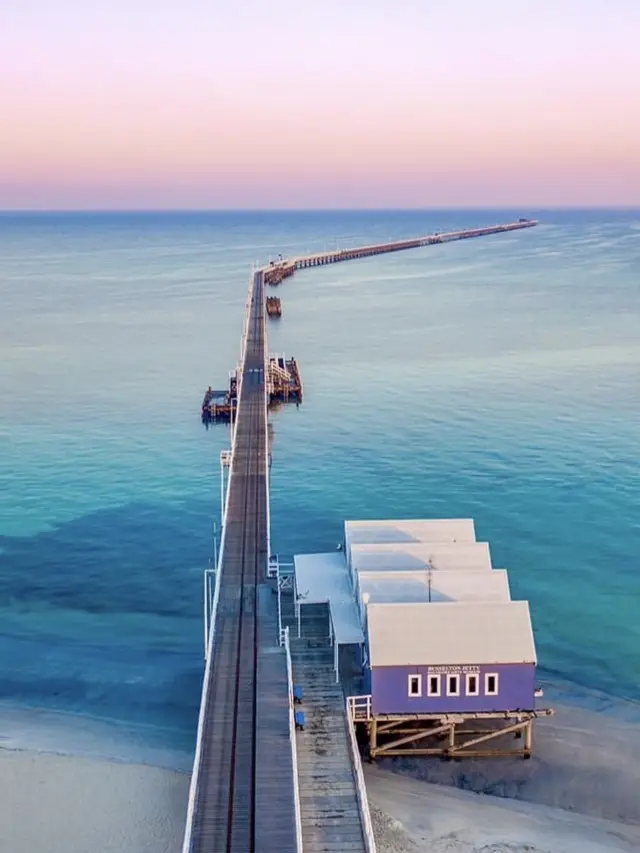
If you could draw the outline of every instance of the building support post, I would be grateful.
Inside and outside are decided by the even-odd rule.
[[[377,749],[377,723],[376,719],[372,715],[369,725],[369,752],[370,760],[375,760]]]

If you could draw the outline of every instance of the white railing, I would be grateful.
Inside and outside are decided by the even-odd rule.
[[[288,688],[289,706],[289,730],[292,759],[294,794],[294,803],[296,830],[296,845],[297,853],[303,853],[301,809],[300,800],[296,742],[295,731],[295,721],[293,687],[293,679],[289,635],[289,629],[287,626],[282,632],[281,636],[283,636],[286,655]]]
[[[330,630],[329,634],[330,642],[333,648],[334,667],[335,679],[336,683],[339,683],[340,679],[339,666],[339,645],[337,641],[334,623],[331,611],[331,604],[328,600],[327,605],[329,614]]]
[[[282,639],[284,633],[289,631],[286,627],[283,631],[282,622],[282,607],[281,578],[279,568],[279,564],[278,564],[276,577],[277,589],[277,614],[279,635],[281,638],[281,645],[283,644]]]
[[[198,722],[196,747],[189,791],[185,831],[182,849],[182,853],[190,853],[193,827],[193,823],[198,783],[198,770],[201,760],[205,713],[207,705],[210,674],[212,664],[217,610],[221,583],[222,567],[227,527],[226,522],[223,527],[215,576],[215,589],[211,612],[206,660]],[[223,517],[226,521],[228,510],[234,466],[235,432],[232,432],[231,454]],[[241,402],[241,376],[238,385],[237,398],[236,421],[240,414]],[[246,336],[244,336],[243,347],[243,360],[246,347]]]
[[[369,721],[372,716],[372,697],[370,693],[366,695],[361,695],[349,696],[347,699],[347,706],[351,719],[358,721]]]
[[[216,568],[205,570],[204,575],[204,658],[206,663],[208,652],[209,628],[209,623],[213,616],[213,602],[215,599],[215,591],[217,563],[214,557],[214,563],[216,564]],[[210,593],[213,588],[214,594]]]
[[[359,697],[348,697],[346,704],[346,723],[348,730],[353,768],[356,782],[357,794],[366,849],[367,853],[376,853],[376,844],[371,817],[359,750],[355,732],[354,721],[351,715],[350,699]]]
[[[262,301],[262,307],[263,355],[263,365],[264,363],[263,375],[265,387],[264,399],[265,409],[265,463],[266,469],[265,473],[266,487],[266,524],[267,546],[267,556],[269,561],[271,556],[270,505],[270,481],[268,413],[269,401],[269,395],[267,384],[269,353],[267,342],[267,329],[265,308],[264,301],[264,273],[261,297]],[[269,573],[269,564],[266,572]]]
[[[267,573],[267,577],[272,579],[278,577],[279,571],[279,559],[278,555],[270,555],[269,557]]]

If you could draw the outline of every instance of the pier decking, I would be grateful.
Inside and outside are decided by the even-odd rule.
[[[183,853],[302,853],[304,841],[310,853],[347,851],[376,853],[358,754],[343,734],[338,713],[339,689],[328,693],[325,686],[313,683],[312,673],[321,678],[325,661],[320,651],[318,661],[300,649],[295,658],[311,701],[309,739],[300,738],[300,766],[296,762],[288,666],[279,646],[284,642],[279,622],[274,616],[275,598],[280,615],[280,600],[267,585],[270,565],[269,497],[267,404],[272,391],[302,398],[302,384],[295,359],[267,358],[264,284],[277,284],[297,269],[456,240],[531,227],[536,221],[521,222],[298,258],[293,261],[280,261],[253,272],[247,305],[240,370],[232,376],[224,402],[233,418],[231,452],[223,451],[230,469],[223,519],[223,533],[212,601],[208,577],[205,572],[206,660],[192,780],[190,788]],[[202,409],[216,404],[216,391],[208,389]],[[304,793],[304,809],[299,809],[299,780]],[[319,785],[323,778],[328,784],[325,797]]]
[[[259,600],[258,589],[266,579],[268,549],[267,423],[265,385],[264,277],[260,270],[254,274],[249,302],[238,398],[238,416],[236,420],[215,599],[213,622],[210,634],[184,850],[193,853],[224,850],[230,853],[263,850],[267,853],[292,853],[296,848],[292,765],[282,767],[278,787],[265,777],[257,761],[269,754],[274,762],[285,747],[282,737],[288,733],[288,707],[285,663],[268,654],[269,639],[261,630],[268,606]],[[265,799],[286,821],[266,820]],[[274,626],[271,644],[278,651],[277,631]]]

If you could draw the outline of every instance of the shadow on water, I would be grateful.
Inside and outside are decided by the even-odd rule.
[[[196,617],[200,608],[200,586],[189,581],[199,579],[200,570],[206,567],[212,551],[210,507],[195,501],[181,506],[165,506],[161,504],[132,503],[91,513],[30,537],[0,537],[0,597],[17,602],[45,602],[52,605],[98,613],[107,612],[147,613]]]
[[[0,699],[173,730],[169,739],[188,743],[195,730],[203,669],[202,648],[202,572],[211,557],[211,507],[192,499],[175,506],[139,502],[93,512],[28,538],[0,537],[0,645],[3,661],[0,671]]]

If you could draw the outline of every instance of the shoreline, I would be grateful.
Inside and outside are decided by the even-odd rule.
[[[640,826],[640,798],[637,794],[640,781],[640,706],[631,702],[615,702],[609,707],[596,709],[554,700],[552,695],[547,695],[545,705],[555,708],[555,716],[537,720],[534,725],[533,754],[529,761],[518,758],[492,759],[470,759],[458,762],[435,761],[429,762],[408,758],[388,759],[379,762],[379,767],[401,777],[484,795],[511,802],[535,804],[590,818],[603,819]],[[558,698],[564,695],[558,690]]]
[[[570,851],[640,850],[640,803],[636,793],[640,760],[640,705],[585,693],[583,702],[569,705],[555,700],[568,698],[569,690],[547,687],[546,704],[557,708],[557,716],[536,722],[533,759],[503,759],[453,762],[388,759],[364,770],[376,826],[382,838],[377,853],[438,853],[445,850],[473,853],[493,844],[492,851],[563,853]],[[45,847],[49,853],[112,853],[139,853],[152,849],[157,853],[176,853],[182,842],[193,755],[163,746],[163,733],[140,726],[0,703],[0,828],[0,849],[23,853]],[[437,846],[453,832],[459,846]],[[564,846],[552,846],[548,836],[555,831]],[[489,812],[499,829],[495,832],[486,825]],[[597,839],[610,837],[609,848]]]

